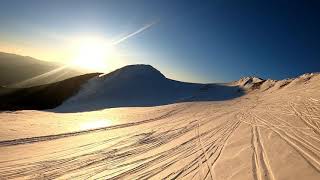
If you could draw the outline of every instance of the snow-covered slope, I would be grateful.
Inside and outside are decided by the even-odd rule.
[[[98,76],[99,73],[79,76],[55,83],[27,88],[11,88],[0,87],[0,110],[47,109],[51,107],[53,112],[74,112],[91,111],[108,108],[121,107],[139,107],[163,105],[181,102],[206,101],[216,101],[229,100],[240,97],[246,94],[253,93],[273,92],[289,88],[293,88],[298,85],[309,82],[307,81],[318,74],[305,74],[297,78],[277,81],[268,79],[266,80],[255,77],[245,77],[231,83],[209,84],[205,84],[189,83],[172,80],[165,77],[161,72],[149,65],[129,65],[112,72]]]
[[[245,77],[240,79],[240,80],[230,83],[231,85],[238,86],[243,90],[247,92],[256,91],[262,92],[266,91],[270,92],[278,90],[292,87],[293,88],[297,85],[307,83],[309,82],[307,81],[314,77],[319,76],[319,73],[307,73],[295,78],[286,79],[282,80],[275,80],[269,79],[265,80],[261,78],[255,77]]]
[[[278,81],[268,80],[254,81],[247,83],[243,81],[239,86],[246,87],[244,96],[226,101],[187,102],[153,107],[110,108],[96,111],[71,113],[57,113],[45,111],[28,111],[0,112],[0,179],[173,179],[262,180],[320,180],[320,74],[306,74],[296,78]],[[153,79],[165,79],[159,75]],[[120,74],[111,76],[116,79]],[[209,88],[204,85],[203,90]]]
[[[201,84],[180,82],[166,78],[162,73],[149,65],[130,65],[119,69],[111,73],[99,76],[92,79],[86,84],[83,85],[79,93],[68,100],[61,106],[55,109],[55,111],[83,111],[101,109],[112,107],[148,106],[161,105],[172,103],[188,101],[197,101],[226,100],[241,96],[243,91],[236,86],[221,84]]]

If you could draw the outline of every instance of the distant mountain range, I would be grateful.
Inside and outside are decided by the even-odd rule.
[[[90,111],[115,107],[152,106],[181,102],[200,101],[217,101],[233,99],[252,92],[270,92],[293,86],[300,84],[307,83],[309,79],[320,74],[305,74],[297,78],[278,81],[272,80],[266,80],[255,77],[246,77],[234,82],[214,84],[205,84],[189,83],[172,80],[165,77],[161,72],[149,65],[129,65],[107,74],[93,73],[75,77],[54,83],[26,88],[10,88],[2,87],[0,90],[0,110],[11,110],[34,109],[40,110],[47,109],[57,112],[71,112]]]
[[[63,80],[72,77],[83,74],[85,73],[74,69],[69,67],[65,67],[61,64],[51,62],[43,61],[30,57],[26,56],[22,56],[8,53],[0,52],[0,86],[13,87],[29,87],[43,84],[47,84]]]

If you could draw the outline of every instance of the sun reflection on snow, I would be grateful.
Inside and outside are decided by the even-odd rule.
[[[106,127],[112,125],[112,121],[108,119],[94,119],[92,120],[91,120],[82,124],[80,124],[80,130],[86,130],[99,128]]]

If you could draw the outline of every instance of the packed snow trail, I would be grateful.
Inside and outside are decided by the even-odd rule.
[[[118,114],[122,118],[130,117],[114,125],[87,130],[70,131],[54,134],[45,131],[37,135],[19,135],[19,131],[4,131],[9,138],[1,137],[0,146],[0,178],[5,179],[23,178],[28,179],[192,179],[254,179],[258,180],[291,179],[320,179],[320,80],[315,78],[312,82],[292,87],[285,87],[277,91],[254,91],[244,96],[232,100],[213,102],[193,102],[154,107],[111,109],[104,112],[90,112],[90,115],[105,113],[106,118],[113,113]],[[1,117],[11,118],[29,115],[36,112],[23,111],[14,115],[4,111]],[[21,129],[28,125],[28,120],[19,120],[13,121],[6,120],[7,126],[21,123]],[[84,113],[69,114],[73,118],[88,115]],[[50,116],[58,116],[56,113],[42,112]],[[40,126],[47,129],[43,118],[43,122]],[[67,114],[60,114],[59,117],[68,116]],[[2,121],[1,129],[6,125]],[[30,126],[30,131],[37,127]],[[66,123],[71,120],[65,119]],[[79,120],[72,123],[82,122]]]

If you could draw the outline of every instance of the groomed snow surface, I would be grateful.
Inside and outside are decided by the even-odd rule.
[[[307,74],[294,79],[289,79],[281,81],[263,80],[256,78],[245,78],[229,84],[241,86],[245,90],[245,94],[222,100],[196,101],[184,102],[152,107],[137,107],[102,109],[97,109],[86,112],[60,113],[49,111],[26,111],[4,112],[0,113],[0,179],[11,179],[15,178],[28,179],[173,179],[256,179],[276,179],[285,180],[297,179],[320,180],[320,74]],[[67,103],[74,105],[82,97],[81,92],[78,100],[72,99]]]

